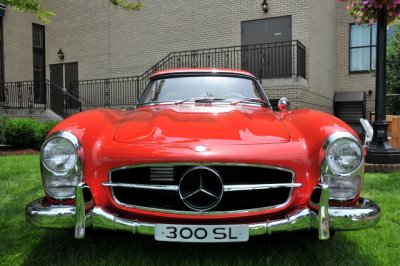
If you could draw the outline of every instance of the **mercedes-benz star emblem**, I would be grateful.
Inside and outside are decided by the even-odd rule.
[[[203,166],[198,166],[188,169],[183,175],[180,181],[179,186],[179,194],[184,204],[191,209],[197,211],[206,211],[211,209],[215,207],[220,201],[222,197],[223,193],[223,185],[222,180],[218,172],[211,168]]]

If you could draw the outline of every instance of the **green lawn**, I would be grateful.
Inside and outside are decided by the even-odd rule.
[[[313,233],[304,232],[251,238],[249,242],[236,244],[180,244],[157,242],[150,237],[116,232],[96,231],[89,231],[84,240],[75,240],[71,231],[65,230],[48,230],[35,228],[25,222],[24,209],[27,203],[43,195],[39,173],[39,160],[37,155],[0,157],[0,265],[172,265],[188,265],[192,264],[211,265],[370,265],[399,265],[400,261],[400,173],[384,174],[366,174],[363,195],[378,202],[382,209],[382,217],[377,227],[361,231],[339,232],[330,241],[318,241]]]

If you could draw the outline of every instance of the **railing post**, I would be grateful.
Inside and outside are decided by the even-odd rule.
[[[139,76],[137,76],[136,79],[136,85],[135,100],[135,105],[138,101],[138,100],[140,93],[141,89],[140,88],[140,83]]]
[[[35,86],[34,82],[32,83],[27,83],[28,91],[28,105],[29,113],[32,113],[33,111],[33,100],[32,100],[34,97],[34,86]]]

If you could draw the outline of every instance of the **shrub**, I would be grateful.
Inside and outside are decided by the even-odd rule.
[[[58,122],[54,121],[51,121],[47,122],[39,123],[35,131],[35,143],[36,147],[40,147],[43,143],[46,137],[49,132]]]
[[[5,125],[4,129],[5,143],[12,146],[16,147],[27,148],[35,148],[40,147],[44,140],[48,132],[54,127],[57,122],[46,122],[42,123],[32,119],[20,118],[16,118],[12,119],[7,119]]]
[[[5,129],[6,117],[5,117],[1,115],[0,116],[0,144],[4,144],[5,142]]]
[[[8,119],[5,124],[5,134],[6,144],[16,147],[34,147],[35,143],[35,129],[38,125],[39,122],[31,119],[21,118],[15,118],[13,119]]]

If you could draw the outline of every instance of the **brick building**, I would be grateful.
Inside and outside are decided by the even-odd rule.
[[[8,7],[1,19],[1,64],[0,83],[6,84],[0,94],[0,102],[12,109],[12,105],[6,98],[12,96],[10,84],[16,87],[20,81],[49,80],[58,87],[77,94],[85,100],[99,106],[123,106],[127,103],[118,104],[119,99],[133,97],[113,92],[118,77],[134,77],[120,81],[127,84],[150,69],[149,73],[159,67],[164,69],[169,66],[163,58],[175,63],[170,66],[208,66],[192,62],[206,58],[212,61],[209,66],[224,66],[248,69],[259,76],[269,98],[275,100],[285,95],[295,108],[312,108],[333,113],[335,92],[364,92],[366,97],[366,114],[373,111],[375,92],[375,80],[369,71],[374,68],[373,56],[375,27],[368,25],[361,26],[353,24],[353,19],[346,14],[344,5],[334,0],[267,0],[270,9],[266,13],[261,7],[261,0],[234,1],[197,1],[179,0],[167,3],[153,0],[143,0],[145,7],[137,12],[127,12],[113,7],[105,0],[79,1],[43,0],[42,4],[47,8],[56,12],[57,16],[52,18],[50,24],[45,25],[32,14],[18,12]],[[32,94],[30,100],[34,102],[33,106],[48,104],[46,88],[32,85],[33,89],[19,95]],[[268,42],[267,48],[252,48],[252,54],[259,54],[258,58],[251,57],[244,46]],[[109,100],[91,99],[97,94],[105,96]],[[100,85],[89,94],[88,84]],[[72,89],[70,83],[77,80],[79,86]],[[281,69],[277,72],[267,72],[271,69]],[[121,95],[114,99],[109,95]],[[217,56],[221,56],[220,61],[216,61]],[[365,38],[370,33],[371,39]],[[217,47],[221,49],[206,50]]]

